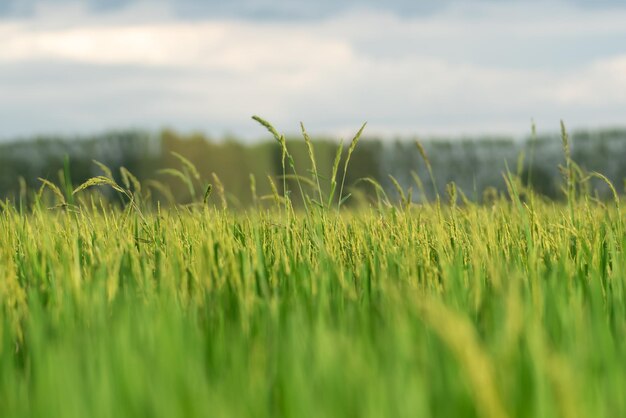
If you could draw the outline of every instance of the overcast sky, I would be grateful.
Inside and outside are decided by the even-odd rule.
[[[55,133],[93,133],[108,129],[172,127],[182,131],[200,130],[216,136],[231,134],[253,139],[264,134],[249,118],[257,113],[274,122],[281,131],[296,132],[301,119],[313,133],[346,136],[367,120],[370,134],[431,135],[525,134],[533,118],[542,131],[556,131],[561,118],[572,128],[626,126],[626,6],[624,1],[419,1],[279,1],[263,0],[218,1],[184,0],[154,1],[124,0],[91,1],[41,0],[0,0],[0,138]]]

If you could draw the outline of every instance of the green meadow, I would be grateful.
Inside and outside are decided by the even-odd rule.
[[[271,194],[256,195],[256,178],[249,183],[253,206],[245,210],[231,210],[220,178],[203,178],[184,155],[174,156],[179,165],[167,171],[194,199],[187,205],[154,205],[146,195],[146,186],[125,169],[114,171],[101,164],[102,175],[74,185],[67,169],[59,181],[43,180],[41,189],[24,191],[29,199],[0,202],[0,416],[5,417],[489,417],[626,417],[626,247],[621,200],[610,181],[598,173],[588,173],[571,160],[567,131],[563,130],[563,199],[555,203],[529,189],[514,167],[502,174],[507,187],[504,193],[488,190],[480,204],[468,199],[461,189],[449,183],[446,194],[427,200],[423,184],[435,183],[428,154],[417,144],[431,178],[415,178],[415,188],[389,195],[371,178],[360,182],[374,192],[359,200],[345,180],[360,133],[349,143],[338,148],[330,173],[318,172],[314,149],[305,130],[303,134],[310,162],[308,168],[297,167],[282,134],[259,118],[281,146],[282,185],[268,178]],[[610,200],[597,199],[591,180],[602,182],[612,191]]]

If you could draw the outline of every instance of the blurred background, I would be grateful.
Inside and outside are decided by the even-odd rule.
[[[620,1],[461,1],[373,1],[235,0],[226,2],[193,0],[1,0],[0,9],[0,198],[13,198],[40,184],[39,177],[55,181],[66,160],[75,184],[101,173],[93,158],[113,168],[124,166],[143,180],[154,179],[168,185],[176,201],[185,202],[191,198],[175,177],[160,175],[157,170],[181,164],[170,152],[177,152],[194,162],[207,182],[215,171],[234,201],[245,207],[252,201],[249,175],[254,174],[260,194],[269,191],[267,177],[281,174],[280,149],[249,116],[260,113],[291,139],[290,145],[306,167],[304,144],[297,136],[301,120],[317,140],[317,155],[328,176],[339,137],[349,141],[363,121],[368,121],[365,136],[352,161],[348,181],[352,186],[360,177],[373,177],[393,194],[389,173],[404,187],[415,186],[411,170],[420,176],[429,195],[454,180],[468,196],[478,201],[489,186],[503,190],[502,172],[507,165],[546,197],[559,199],[561,151],[559,120],[563,120],[572,134],[573,158],[586,169],[604,172],[622,191],[626,170],[621,161],[626,154],[626,3]],[[413,139],[423,140],[438,182],[432,185]],[[539,134],[530,135],[533,120]]]

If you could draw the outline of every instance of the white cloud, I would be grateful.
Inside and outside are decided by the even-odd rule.
[[[609,105],[622,106],[626,105],[626,54],[621,56],[613,57],[595,62],[583,70],[569,75],[559,82],[555,92],[555,96],[559,102],[565,105],[575,102],[580,103],[586,103],[592,106],[599,106],[603,107]]]
[[[471,133],[496,131],[518,133],[526,130],[531,117],[554,126],[562,116],[578,126],[625,123],[622,110],[626,104],[626,27],[626,12],[589,11],[585,13],[555,2],[550,9],[521,9],[514,4],[472,8],[454,6],[445,13],[424,17],[402,17],[358,11],[324,20],[268,22],[223,20],[180,21],[167,17],[152,20],[134,19],[132,10],[119,19],[88,16],[60,25],[62,17],[43,17],[33,20],[0,21],[0,89],[5,100],[0,104],[0,136],[37,131],[88,131],[109,127],[142,126],[152,128],[167,124],[184,129],[204,129],[218,134],[227,131],[250,136],[260,132],[247,120],[252,113],[264,114],[285,129],[296,128],[298,120],[305,120],[313,131],[344,132],[355,129],[364,118],[370,121],[370,131],[385,133]]]

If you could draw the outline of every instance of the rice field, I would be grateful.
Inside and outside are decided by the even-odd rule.
[[[150,208],[141,198],[141,184],[127,172],[119,182],[105,166],[102,176],[70,188],[47,181],[31,205],[5,202],[0,206],[0,417],[444,417],[626,417],[626,242],[619,196],[608,202],[596,199],[586,185],[590,177],[568,159],[564,171],[564,202],[550,202],[533,195],[515,174],[505,173],[509,193],[493,193],[481,204],[470,202],[451,184],[448,195],[415,205],[409,191],[398,190],[398,200],[377,189],[378,199],[360,207],[345,207],[348,187],[341,180],[359,136],[346,149],[340,148],[327,189],[319,184],[328,181],[316,172],[313,154],[311,172],[290,166],[289,150],[283,150],[285,173],[297,179],[305,207],[294,208],[287,193],[259,197],[259,206],[242,212],[207,203],[210,195],[225,196],[217,181],[198,193],[195,205]],[[181,155],[180,183],[194,185],[194,171]],[[100,188],[115,189],[122,204],[101,198]]]

